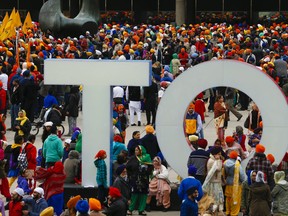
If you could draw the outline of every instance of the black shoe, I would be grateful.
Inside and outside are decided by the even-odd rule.
[[[240,121],[242,117],[241,115],[237,120],[238,121]]]
[[[146,204],[146,210],[147,212],[151,212],[151,209],[149,204]]]
[[[134,124],[131,124],[131,126],[136,126],[135,122]]]
[[[170,209],[168,208],[162,208],[164,209],[161,211],[166,212]]]
[[[138,126],[141,126],[141,121],[138,121]]]
[[[142,211],[141,213],[140,211],[138,215],[142,215],[146,216],[147,215],[145,211]]]

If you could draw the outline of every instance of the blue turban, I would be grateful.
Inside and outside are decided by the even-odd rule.
[[[79,213],[84,213],[82,214],[88,213],[89,209],[89,205],[87,201],[88,200],[79,200],[76,205],[75,208]]]
[[[188,169],[188,174],[193,176],[196,175],[197,171],[197,168],[192,165],[190,165]]]

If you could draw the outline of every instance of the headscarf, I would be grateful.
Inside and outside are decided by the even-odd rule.
[[[243,135],[243,127],[241,126],[236,126],[236,133],[239,135]]]
[[[82,134],[81,132],[78,136],[75,149],[77,151],[80,153],[82,152]]]
[[[252,174],[257,171],[253,170],[248,170],[247,173],[247,179],[248,185],[251,185],[252,183]]]
[[[276,171],[274,174],[274,180],[276,184],[286,184],[287,182],[285,179],[285,172],[283,171]]]
[[[20,126],[23,126],[28,119],[26,115],[26,111],[22,109],[23,110],[21,110],[17,113],[22,112],[23,113],[23,117],[19,117],[19,116],[15,119],[18,121],[20,121]],[[18,135],[23,136],[24,134],[24,133],[20,128],[18,131]]]
[[[136,157],[138,158],[136,159],[138,159],[140,163],[145,164],[152,164],[152,162],[151,158],[149,154],[147,154],[147,152],[144,146],[140,145],[137,146],[140,151],[140,155]]]
[[[258,171],[256,177],[256,182],[261,183],[265,183],[265,179],[264,174],[262,171]]]
[[[161,169],[161,158],[159,156],[155,156],[157,157],[154,157],[153,162],[154,160],[157,161],[158,164],[157,165],[153,164],[155,169]]]

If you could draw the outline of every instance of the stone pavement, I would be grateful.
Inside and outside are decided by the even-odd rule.
[[[206,123],[203,124],[204,130],[204,136],[208,141],[208,145],[212,145],[217,137],[213,121],[213,113],[207,113],[208,115],[206,118]],[[228,127],[226,131],[226,135],[232,135],[233,131],[235,131],[235,127],[239,125],[243,126],[245,120],[248,115],[248,111],[239,111],[243,115],[242,119],[238,122],[236,117],[232,113],[230,116],[230,120],[228,124]],[[131,126],[127,128],[126,133],[126,138],[125,143],[127,144],[130,139],[131,139],[133,131],[138,130],[141,132],[141,137],[145,136],[145,131],[146,117],[145,113],[142,113],[142,126]],[[179,215],[179,212],[170,212],[152,211],[147,214],[153,216],[160,215]],[[169,177],[171,182],[178,183],[177,174],[173,169],[169,169]],[[42,132],[41,128],[36,140],[35,145],[38,149],[42,147],[41,138]],[[7,131],[6,136],[9,144],[13,143],[14,136],[14,132],[10,131]],[[81,129],[83,118],[81,111],[78,120],[78,125]],[[10,116],[8,113],[6,123],[7,128],[11,127],[10,126]],[[65,126],[66,134],[68,130],[68,124],[67,120],[62,124]],[[12,185],[11,192],[16,186],[16,182]],[[63,136],[63,139],[68,138],[68,137]],[[136,211],[134,215],[139,215]],[[160,146],[161,149],[161,143]],[[5,200],[5,198],[2,199]],[[184,117],[184,112],[183,115]]]

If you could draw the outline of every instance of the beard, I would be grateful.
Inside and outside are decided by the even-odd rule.
[[[36,200],[40,199],[41,197],[38,195],[34,196],[36,195],[32,195],[33,199]]]

